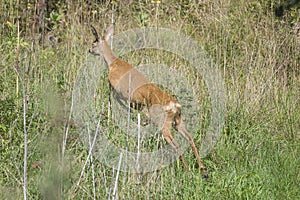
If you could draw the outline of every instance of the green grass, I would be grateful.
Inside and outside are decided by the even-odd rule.
[[[0,191],[2,199],[23,199],[24,141],[24,113],[28,136],[27,177],[27,199],[113,199],[113,191],[117,182],[117,198],[123,199],[300,199],[300,169],[300,67],[300,40],[292,31],[294,24],[300,20],[299,8],[293,8],[281,19],[274,17],[274,9],[279,3],[272,0],[264,1],[212,1],[203,3],[195,1],[162,1],[157,5],[148,1],[132,1],[113,2],[114,6],[113,14],[116,21],[116,33],[139,27],[162,27],[180,31],[196,40],[211,56],[225,81],[227,108],[225,125],[215,149],[202,159],[211,177],[206,181],[202,178],[191,149],[187,150],[184,155],[191,171],[187,172],[182,167],[181,162],[177,161],[160,170],[142,174],[131,174],[108,167],[95,156],[89,157],[89,151],[82,141],[78,132],[82,124],[76,121],[73,116],[72,95],[80,71],[86,67],[85,63],[95,59],[87,52],[94,38],[90,30],[90,25],[94,25],[101,33],[111,21],[112,3],[89,3],[79,0],[72,4],[60,3],[53,11],[48,24],[60,39],[58,44],[52,48],[46,40],[31,40],[37,36],[37,31],[33,31],[34,1],[22,2],[14,4],[7,0],[2,0],[0,8],[1,35],[0,40]],[[203,80],[199,77],[191,75],[191,71],[186,70],[188,63],[168,52],[152,50],[141,50],[121,56],[135,65],[142,63],[164,63],[187,75],[190,79],[200,78],[200,89],[196,92],[199,96],[198,102],[201,107],[200,119],[195,136],[196,145],[200,148],[201,141],[207,130],[210,111],[209,96]],[[111,142],[121,147],[136,150],[136,138],[128,136],[124,130],[120,130],[108,115],[108,83],[104,76],[99,82],[95,99],[95,108],[101,117],[101,127],[105,129]],[[158,148],[166,144],[158,134],[145,141],[145,150]],[[21,16],[20,28],[18,33],[18,16]],[[63,150],[63,142],[66,137],[66,146]],[[166,85],[162,85],[167,90],[171,89]],[[26,108],[24,112],[24,99]]]

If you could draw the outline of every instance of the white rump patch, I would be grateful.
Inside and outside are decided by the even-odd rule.
[[[181,106],[179,103],[175,103],[172,101],[170,101],[170,103],[164,106],[163,107],[165,111],[173,111],[171,112],[175,113],[179,110],[177,109],[182,107]]]

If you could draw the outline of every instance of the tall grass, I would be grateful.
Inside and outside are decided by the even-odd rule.
[[[33,29],[36,1],[16,2],[2,0],[0,11],[1,20],[0,69],[0,157],[0,191],[3,199],[23,199],[24,119],[26,119],[28,153],[27,158],[27,199],[222,199],[300,199],[300,157],[300,75],[299,71],[300,55],[300,39],[295,36],[291,28],[300,18],[299,9],[294,8],[281,19],[274,17],[275,1],[180,1],[176,3],[169,1],[120,1],[104,2],[66,1],[55,6],[51,18],[43,20],[59,38],[59,42],[52,46],[47,43],[47,28],[41,29],[42,34]],[[89,154],[76,130],[79,126],[70,115],[72,108],[72,94],[77,75],[87,61],[93,58],[87,53],[93,39],[89,25],[94,25],[99,30],[104,30],[111,21],[112,13],[115,20],[117,33],[138,27],[163,27],[177,30],[192,37],[209,53],[225,80],[227,108],[225,127],[214,151],[203,159],[210,176],[208,182],[202,178],[190,148],[184,155],[191,171],[187,173],[177,161],[158,171],[142,174],[131,174],[110,168]],[[129,140],[125,133],[119,131],[108,117],[109,112],[108,105],[109,86],[105,77],[99,82],[99,112],[103,112],[102,126],[109,130],[109,137],[114,143],[124,147],[127,142],[135,147],[135,142]],[[170,53],[160,51],[144,50],[122,56],[135,65],[148,60],[172,65],[180,69],[184,62]],[[206,115],[209,111],[209,99],[204,87],[200,94],[204,96],[199,103],[202,107],[202,123],[196,141],[198,147],[201,143],[201,135],[205,134]],[[165,145],[161,137],[158,136],[149,141],[149,148],[156,148]],[[20,19],[20,38],[17,29],[18,19]]]

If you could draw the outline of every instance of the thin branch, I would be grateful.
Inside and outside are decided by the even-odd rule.
[[[64,161],[66,146],[68,137],[69,129],[69,123],[71,119],[73,110],[74,100],[74,94],[73,92],[72,96],[70,109],[69,114],[67,121],[65,125],[65,132],[63,136],[62,152],[61,161],[62,171],[64,168]],[[61,187],[60,198],[63,199],[63,179],[62,175],[60,181]]]
[[[98,137],[99,128],[101,120],[101,116],[100,116],[97,126],[93,140],[92,145],[90,147],[88,156],[81,171],[81,172],[80,176],[76,185],[76,187],[75,191],[79,190],[78,189],[82,178],[87,164],[90,159],[91,155],[92,157],[92,152],[94,145],[96,141],[97,135]],[[89,126],[88,128],[88,132],[90,132]]]
[[[121,151],[120,156],[118,166],[116,177],[114,188],[113,193],[113,198],[111,199],[118,199],[116,196],[117,193],[118,181],[120,169],[121,166],[123,153]]]
[[[23,124],[24,142],[24,148],[23,167],[23,190],[24,200],[27,200],[27,160],[28,154],[27,131],[26,120],[27,120],[26,116],[27,108],[26,89],[25,72],[25,68],[23,71],[22,91],[23,95]],[[17,65],[19,65],[19,59],[20,41],[20,32],[19,19],[17,22],[17,32],[18,36],[17,49]],[[19,67],[20,66],[17,66],[17,70]]]
[[[65,126],[65,134],[63,138],[62,153],[62,158],[64,158],[66,146],[67,141],[68,137],[69,129],[69,122],[70,122],[73,110],[74,100],[74,94],[72,94],[72,97],[70,109],[68,119]]]
[[[96,186],[95,181],[95,173],[94,169],[93,156],[91,156],[90,159],[92,170],[92,177],[93,193],[93,199],[95,200],[96,198],[96,188],[95,184]],[[91,138],[90,131],[88,131],[88,135],[89,147],[90,151],[92,151],[92,143]]]
[[[141,133],[141,128],[140,124],[141,120],[140,117],[140,113],[138,113],[138,136],[137,151],[137,163],[136,161],[137,169],[138,174],[140,171],[140,141],[141,135],[140,131]]]

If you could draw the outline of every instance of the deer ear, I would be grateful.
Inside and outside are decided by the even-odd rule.
[[[110,41],[111,38],[114,33],[114,24],[111,24],[107,30],[105,34],[105,36],[104,36],[106,41]]]
[[[95,36],[95,41],[99,41],[99,37],[97,32],[95,28],[92,26],[91,25],[93,35]]]

